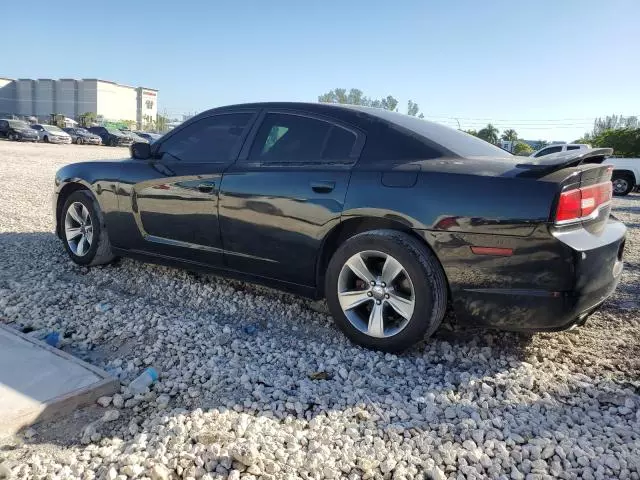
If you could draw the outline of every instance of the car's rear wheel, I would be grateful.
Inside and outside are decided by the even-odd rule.
[[[8,136],[8,140],[13,141],[17,140],[17,138],[15,134],[11,133],[9,133]]]
[[[113,147],[117,146],[117,142],[115,138],[110,138],[108,144]]]
[[[325,291],[329,308],[339,328],[354,342],[365,347],[390,352],[403,350],[435,332],[440,324],[446,311],[447,299],[447,288],[445,275],[440,264],[431,251],[416,239],[405,233],[391,230],[375,230],[356,235],[341,245],[333,256],[327,269]]]
[[[635,185],[634,179],[631,175],[627,173],[623,173],[613,172],[612,177],[613,194],[617,196],[623,196],[627,195],[634,189]]]
[[[43,142],[44,141],[45,143],[49,143],[49,139],[48,136],[44,136]]]
[[[60,224],[62,232],[63,241],[68,254],[74,262],[80,265],[96,265],[108,263],[114,259],[107,233],[103,215],[97,202],[88,191],[81,190],[73,193],[67,198],[61,212]]]

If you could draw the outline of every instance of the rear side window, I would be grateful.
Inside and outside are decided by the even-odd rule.
[[[402,131],[391,125],[380,124],[375,127],[375,130],[369,132],[362,156],[364,161],[403,161],[438,158],[442,156],[441,152],[427,143],[424,138],[413,132],[406,130]]]
[[[185,127],[164,141],[157,152],[156,156],[164,160],[176,160],[191,163],[231,162],[238,153],[242,136],[252,117],[253,113],[231,113],[217,115],[202,119]]]
[[[279,113],[268,113],[258,131],[249,155],[249,161],[274,164],[283,163],[340,161],[349,161],[356,141],[356,136],[353,132],[331,123],[321,120],[298,115]]]
[[[581,148],[578,146],[567,146],[567,150],[569,151],[570,150],[577,150]]]

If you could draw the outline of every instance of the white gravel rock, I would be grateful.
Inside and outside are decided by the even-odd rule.
[[[0,141],[0,320],[16,328],[59,332],[64,340],[62,349],[107,370],[125,385],[151,364],[162,376],[143,394],[133,396],[124,386],[119,394],[97,400],[106,412],[93,407],[38,425],[37,442],[18,442],[16,448],[0,451],[0,461],[17,478],[51,478],[129,480],[134,477],[155,480],[240,478],[244,480],[346,478],[393,479],[426,478],[617,478],[640,479],[639,340],[640,324],[640,195],[614,199],[614,213],[630,225],[624,255],[627,264],[619,289],[583,327],[565,333],[543,333],[531,336],[444,326],[434,338],[399,356],[355,348],[336,330],[326,311],[300,298],[256,286],[123,259],[112,265],[85,269],[72,264],[54,234],[49,204],[54,170],[71,161],[124,157],[127,149],[84,146],[31,145]]]

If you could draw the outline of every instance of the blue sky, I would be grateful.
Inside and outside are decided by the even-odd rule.
[[[399,99],[403,111],[408,99],[416,101],[427,118],[463,128],[478,128],[492,120],[500,129],[513,127],[526,139],[573,140],[591,128],[593,117],[611,114],[640,115],[640,0],[571,0],[487,1],[461,0],[351,1],[347,0],[153,1],[108,0],[95,2],[35,0],[12,13],[10,22],[2,22],[4,36],[15,43],[1,55],[0,76],[15,78],[97,77],[131,85],[159,88],[159,107],[172,115],[231,103],[268,100],[316,101],[318,95],[336,87],[356,87],[373,97],[392,95]]]

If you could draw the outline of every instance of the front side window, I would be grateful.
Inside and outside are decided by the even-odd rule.
[[[156,156],[164,160],[176,160],[191,163],[226,162],[232,161],[239,151],[242,136],[252,117],[253,113],[231,113],[217,115],[202,119],[185,127],[171,136],[161,144]]]
[[[250,161],[275,164],[282,163],[344,161],[349,161],[356,141],[356,135],[351,131],[325,121],[298,115],[281,113],[268,113],[259,129],[249,155]]]

